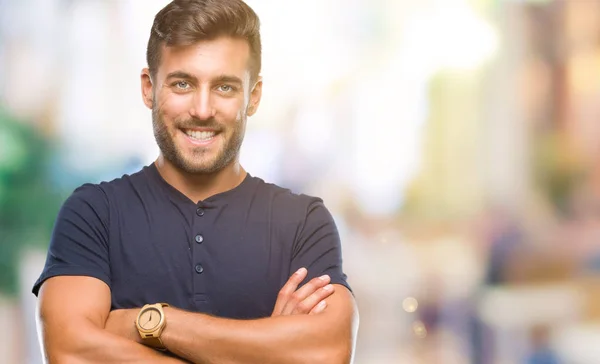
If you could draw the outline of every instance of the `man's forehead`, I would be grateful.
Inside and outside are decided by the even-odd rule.
[[[161,60],[159,68],[165,75],[173,71],[184,67],[188,73],[234,73],[241,76],[249,72],[250,54],[250,49],[248,44],[245,40],[231,37],[219,37],[219,38],[207,40],[202,40],[189,45],[173,46],[162,45],[161,50]]]

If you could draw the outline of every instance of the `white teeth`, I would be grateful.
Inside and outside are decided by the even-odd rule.
[[[192,138],[197,140],[204,141],[208,140],[214,137],[216,133],[211,131],[201,131],[185,130],[186,134]]]

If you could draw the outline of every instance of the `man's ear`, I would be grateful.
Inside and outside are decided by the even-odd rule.
[[[253,88],[250,95],[250,99],[247,108],[247,116],[251,116],[255,114],[259,106],[262,95],[262,88],[263,82],[262,77],[259,76],[258,79]]]
[[[148,68],[144,68],[141,73],[140,77],[141,83],[141,88],[143,100],[144,104],[150,109],[152,109],[154,102],[153,97],[154,99],[153,86],[152,79]]]

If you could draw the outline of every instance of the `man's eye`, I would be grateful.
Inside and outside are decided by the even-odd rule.
[[[219,91],[227,93],[233,91],[233,88],[229,85],[222,85],[218,87]]]
[[[185,81],[177,81],[174,85],[178,88],[184,90],[189,88],[191,86]]]

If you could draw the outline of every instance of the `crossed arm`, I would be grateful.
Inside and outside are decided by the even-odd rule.
[[[134,321],[139,309],[110,311],[110,291],[104,283],[93,278],[83,277],[54,277],[45,282],[40,293],[40,331],[48,362],[61,364],[94,363],[188,363],[350,363],[352,359],[358,324],[358,315],[353,298],[344,286],[328,285],[328,280],[313,279],[298,290],[297,285],[305,278],[306,270],[293,275],[281,290],[271,317],[257,320],[233,320],[186,312],[175,308],[166,308],[167,325],[162,337],[163,344],[179,358],[168,357],[140,344]]]
[[[42,286],[39,294],[38,317],[38,332],[46,362],[52,364],[124,363],[152,363],[163,364],[186,363],[176,358],[171,358],[149,348],[113,334],[105,330],[105,324],[110,312],[110,289],[105,283],[95,278],[79,276],[61,276],[48,279]]]

